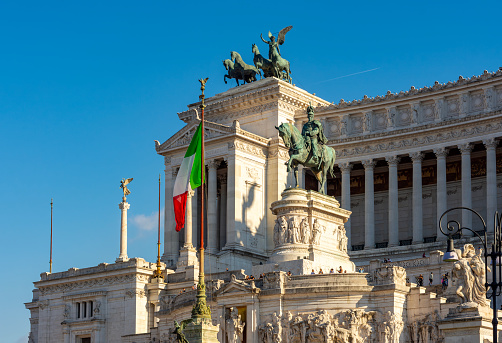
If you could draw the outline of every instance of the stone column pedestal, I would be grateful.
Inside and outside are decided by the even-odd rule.
[[[119,205],[120,210],[121,208],[121,223],[120,246],[120,254],[118,258],[117,257],[116,262],[125,262],[129,260],[128,256],[127,255],[127,211],[130,207],[130,204],[126,202],[125,196],[122,201]]]
[[[478,304],[468,303],[456,307],[449,310],[449,313],[445,319],[440,322],[438,326],[444,335],[444,343],[477,343],[492,342],[493,332],[493,328],[491,323],[492,319],[492,309],[487,306],[476,306]],[[500,326],[498,326],[498,334],[502,329]],[[473,304],[474,306],[468,306],[468,304]]]
[[[188,342],[193,343],[219,343],[217,336],[219,331],[219,325],[213,325],[210,319],[197,318],[193,320],[193,322],[187,325],[183,331]]]
[[[290,271],[295,275],[304,274],[310,274],[313,268],[317,273],[322,267],[324,273],[328,273],[331,268],[336,269],[341,266],[346,272],[353,272],[355,268],[347,253],[347,245],[348,241],[344,225],[350,216],[351,212],[341,208],[337,200],[333,197],[324,195],[317,192],[296,188],[290,188],[281,193],[281,200],[273,202],[271,206],[272,213],[278,217],[273,229],[273,236],[275,248],[267,264],[253,267],[253,273],[257,274],[279,270]]]

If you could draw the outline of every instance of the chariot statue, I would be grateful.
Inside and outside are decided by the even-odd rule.
[[[288,172],[294,170],[295,180],[295,187],[298,187],[298,165],[302,165],[310,169],[321,184],[321,192],[323,195],[328,173],[334,178],[334,167],[336,155],[334,149],[327,146],[327,139],[324,134],[322,123],[314,118],[314,109],[311,104],[307,107],[308,121],[304,125],[301,133],[292,123],[282,123],[277,129],[285,145],[289,150],[290,159],[286,163]]]
[[[291,76],[290,63],[286,59],[282,58],[279,47],[280,44],[281,46],[284,42],[286,33],[292,29],[292,26],[289,26],[279,31],[278,38],[272,35],[270,31],[268,33],[268,37],[270,40],[268,41],[264,39],[262,33],[260,36],[263,42],[269,45],[269,50],[268,59],[271,63],[273,67],[273,76],[284,80],[291,83],[292,81]],[[256,51],[260,52],[256,48]]]

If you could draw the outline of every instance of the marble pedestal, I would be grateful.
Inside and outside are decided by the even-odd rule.
[[[194,319],[192,323],[188,324],[183,331],[188,342],[193,343],[219,343],[217,336],[219,331],[219,325],[213,325],[210,319],[197,318],[199,319]]]
[[[177,272],[185,270],[186,267],[190,266],[194,266],[198,265],[197,250],[190,244],[186,245],[180,249],[180,253],[176,266],[176,270]]]
[[[449,313],[445,319],[441,321],[438,326],[442,331],[444,335],[444,343],[479,343],[492,342],[493,332],[493,328],[491,322],[493,313],[491,308],[487,306],[481,306],[474,303],[466,303],[458,306],[449,310]],[[498,330],[499,337],[502,329],[499,325]]]
[[[329,273],[330,269],[336,270],[341,267],[345,271],[349,273],[355,271],[355,266],[349,259],[347,252],[347,238],[344,226],[352,212],[341,208],[337,200],[333,197],[324,195],[314,191],[309,191],[298,188],[290,188],[282,192],[281,200],[271,203],[271,211],[277,218],[273,233],[275,247],[267,264],[253,267],[253,274],[280,270],[289,271],[296,275],[301,274],[310,274],[313,268],[316,274],[322,267],[323,273]]]

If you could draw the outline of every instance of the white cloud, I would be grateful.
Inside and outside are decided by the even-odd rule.
[[[155,211],[149,215],[141,214],[133,216],[132,216],[131,220],[137,228],[141,231],[151,231],[157,228],[158,222],[158,211]],[[161,213],[161,223],[163,220],[164,215],[164,211],[162,208]]]

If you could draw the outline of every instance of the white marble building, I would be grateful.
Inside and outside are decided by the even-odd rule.
[[[498,140],[502,135],[502,70],[432,87],[336,104],[331,104],[293,85],[271,78],[235,88],[206,100],[206,156],[207,174],[206,219],[206,280],[213,323],[219,325],[219,342],[279,342],[296,343],[319,342],[483,342],[491,337],[490,309],[479,302],[469,307],[461,303],[455,294],[456,280],[444,291],[439,284],[439,276],[452,270],[452,264],[441,262],[446,240],[437,229],[438,214],[453,206],[473,207],[487,219],[489,231],[494,227],[490,217],[502,200],[502,151]],[[115,342],[132,343],[173,342],[173,322],[189,318],[195,298],[193,287],[198,282],[197,235],[200,206],[199,188],[188,199],[186,229],[179,233],[174,230],[172,195],[176,174],[199,119],[196,102],[178,116],[188,125],[163,143],[156,142],[156,152],[164,157],[166,206],[163,263],[164,280],[153,278],[156,266],[139,258],[118,260],[114,263],[50,274],[44,272],[35,284],[32,301],[25,304],[31,313],[30,343],[78,343]],[[329,143],[337,152],[336,178],[328,180],[326,192],[335,198],[324,198],[316,192],[318,185],[309,171],[301,170],[301,186],[310,192],[282,193],[293,182],[284,165],[290,156],[274,127],[288,120],[299,128],[306,120],[305,110],[310,102],[316,107],[316,118],[324,124]],[[320,237],[308,239],[290,234],[278,238],[276,220],[286,218],[285,231],[305,222],[311,232],[317,220],[323,232]],[[419,287],[414,283],[417,276],[432,271],[437,277],[431,286]],[[456,239],[457,246],[477,243],[471,236]],[[466,217],[462,221],[480,229],[472,218]],[[345,272],[328,274],[328,269],[342,267]],[[383,258],[392,258],[392,263],[382,264]],[[256,280],[245,280],[252,273]],[[362,267],[365,273],[355,272]]]

